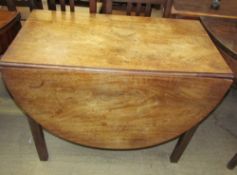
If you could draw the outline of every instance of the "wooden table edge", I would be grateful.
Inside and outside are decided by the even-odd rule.
[[[198,72],[183,72],[175,71],[149,70],[142,70],[128,69],[104,68],[86,67],[74,66],[76,67],[71,66],[55,65],[34,64],[14,63],[5,62],[1,61],[0,64],[0,70],[6,67],[9,68],[27,68],[32,69],[30,68],[39,69],[49,69],[54,70],[58,69],[62,70],[66,70],[70,71],[71,70],[81,72],[103,73],[122,74],[139,75],[160,76],[188,77],[217,78],[230,79],[234,79],[234,75],[233,72],[221,73]]]

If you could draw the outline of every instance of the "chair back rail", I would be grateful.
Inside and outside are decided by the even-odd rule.
[[[96,13],[96,1],[98,0],[89,0],[89,3],[90,13]],[[48,0],[47,3],[48,1],[48,6],[49,10],[56,10],[56,0]],[[59,0],[60,7],[61,11],[66,11],[66,0]],[[68,0],[71,13],[72,12],[76,11],[75,10],[75,0]]]
[[[134,11],[136,16],[141,16],[139,15],[144,14],[144,16],[151,16],[152,6],[153,5],[159,4],[164,6],[164,10],[163,15],[164,17],[168,17],[169,15],[171,6],[173,2],[173,0],[104,0],[105,5],[105,13],[110,14],[112,13],[113,3],[114,2],[118,2],[125,3],[127,7],[126,8],[126,13],[127,15],[131,15],[132,11],[133,13]]]

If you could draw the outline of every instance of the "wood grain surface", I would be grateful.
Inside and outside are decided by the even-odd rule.
[[[21,18],[19,12],[11,12],[3,10],[0,10],[0,54],[3,54],[11,43],[19,31],[21,27],[20,18]]]
[[[227,52],[233,57],[237,59],[237,19],[231,19],[219,18],[205,17],[201,17],[201,21],[204,26],[208,32],[212,37],[218,44],[218,46],[219,46]]]
[[[235,54],[235,57],[229,55],[231,54],[228,53],[224,50],[220,48],[219,49],[225,60],[229,66],[232,70],[234,75],[234,84],[233,84],[237,89],[237,57]]]
[[[224,96],[233,81],[231,80],[212,78],[151,76],[111,73],[98,73],[74,71],[51,69],[9,68],[3,68],[2,71],[4,80],[8,88],[15,100],[26,113],[51,132],[65,139],[84,145],[101,148],[124,149],[142,148],[158,144],[173,138],[181,134],[202,120],[211,112]]]
[[[213,0],[172,0],[174,1],[173,4],[172,14],[184,16],[206,16],[219,17],[228,18],[237,19],[237,1],[235,0],[223,0],[219,3],[221,4],[219,9],[217,10],[210,8],[212,1]]]
[[[77,143],[93,147],[113,149],[129,149],[149,147],[169,140],[180,135],[201,121],[214,109],[224,96],[232,83],[232,72],[210,39],[200,23],[196,21],[105,15],[98,15],[40,11],[32,11],[32,13],[19,34],[1,61],[3,78],[10,92],[19,106],[32,118],[46,129],[58,136]]]
[[[231,71],[203,28],[199,21],[149,18],[141,17],[133,17],[110,15],[97,15],[75,13],[53,12],[34,10],[28,20],[11,46],[3,57],[2,62],[9,63],[43,65],[61,65],[71,67],[87,67],[117,69],[155,71],[185,72],[208,73],[216,73],[231,74]]]
[[[12,12],[4,10],[0,10],[0,29],[4,29],[2,28],[6,26],[12,21],[20,16],[18,12]]]

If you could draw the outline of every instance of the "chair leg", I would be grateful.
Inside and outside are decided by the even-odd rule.
[[[237,152],[234,157],[231,159],[227,165],[228,168],[230,169],[234,169],[237,164]]]
[[[178,141],[170,157],[170,161],[174,163],[177,163],[181,157],[187,146],[192,138],[193,135],[198,127],[198,125],[196,125],[196,126],[192,128],[180,136]]]
[[[33,137],[37,152],[38,152],[39,159],[42,161],[47,161],[48,159],[48,153],[46,145],[44,136],[42,127],[32,119],[29,117],[28,116],[28,121],[30,126],[31,132]]]

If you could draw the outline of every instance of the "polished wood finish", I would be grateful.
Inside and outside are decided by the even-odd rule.
[[[227,165],[228,168],[230,169],[234,169],[237,165],[237,152],[232,159],[231,159]]]
[[[235,77],[235,87],[237,84],[237,19],[229,19],[219,18],[201,17],[201,21],[204,26],[219,49],[228,64],[234,73]]]
[[[23,29],[2,59],[7,63],[25,64],[49,66],[51,65],[60,66],[67,66],[75,68],[86,68],[90,67],[100,69],[137,70],[161,72],[171,72],[187,74],[193,73],[199,76],[208,73],[214,74],[214,76],[232,75],[231,71],[201,25],[199,21],[195,21],[133,17],[110,15],[73,14],[69,13],[53,12],[35,10],[31,14]],[[50,24],[49,21],[57,21]]]
[[[104,0],[105,8],[105,13],[110,14],[112,13],[113,2],[127,3],[126,14],[129,15],[131,15],[133,11],[135,15],[138,16],[142,15],[147,16],[151,16],[152,6],[153,5],[158,4],[162,4],[162,5],[166,3],[166,0]]]
[[[20,18],[20,14],[16,12],[12,12],[1,10],[0,11],[0,54],[3,54],[17,34],[21,27]]]
[[[205,17],[201,17],[201,21],[204,26],[208,32],[218,45],[220,47],[227,52],[233,57],[237,59],[237,19],[233,19],[217,18]]]
[[[29,117],[28,116],[28,120],[32,134],[38,155],[41,161],[47,161],[48,159],[48,153],[44,137],[43,131],[41,126],[32,119]]]
[[[191,140],[193,135],[198,127],[198,125],[195,126],[188,131],[182,134],[179,139],[170,157],[170,161],[174,163],[177,163],[181,157],[186,148]]]
[[[90,13],[96,13],[97,6],[96,5],[97,0],[89,0],[89,9]],[[56,10],[56,0],[47,0],[49,10]],[[76,11],[75,10],[75,0],[68,0],[69,5],[71,13],[72,12]],[[60,4],[61,11],[66,11],[66,0],[59,0],[59,4]]]
[[[173,7],[171,13],[176,16],[182,16],[186,17],[188,16],[192,17],[207,16],[217,17],[230,18],[237,19],[237,1],[235,0],[224,0],[220,1],[221,3],[220,8],[216,10],[211,8],[211,6],[212,0],[173,0]]]
[[[60,137],[83,145],[100,148],[119,149],[129,149],[144,148],[165,142],[176,137],[190,129],[205,118],[223,98],[231,85],[233,76],[231,71],[199,22],[195,21],[118,16],[108,15],[98,15],[40,11],[32,11],[32,13],[14,42],[3,57],[1,62],[3,78],[10,92],[19,106],[33,119],[43,127]]]
[[[89,146],[102,148],[121,149],[129,149],[146,147],[158,144],[178,136],[202,120],[219,102],[225,94],[232,82],[231,80],[226,80],[214,78],[174,77],[170,73],[170,77],[142,75],[129,73],[107,73],[102,71],[97,73],[88,71],[83,72],[78,71],[47,69],[17,68],[11,69],[7,68],[2,70],[4,80],[11,93],[15,100],[22,108],[28,114],[44,127],[56,135],[74,142]]]

